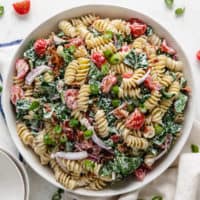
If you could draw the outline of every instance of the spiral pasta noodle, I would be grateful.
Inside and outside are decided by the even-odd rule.
[[[91,25],[94,21],[98,19],[98,16],[96,16],[93,14],[89,14],[75,18],[70,19],[70,23],[71,22],[73,26],[76,26],[81,24],[87,26]]]
[[[65,20],[61,21],[60,21],[58,25],[58,28],[62,31],[63,31],[65,35],[72,37],[74,37],[78,35],[77,29],[74,27],[72,25],[69,21]]]
[[[27,145],[32,146],[33,140],[34,138],[32,134],[24,123],[17,123],[17,133],[18,135],[21,139],[25,145]]]
[[[83,85],[82,85],[79,92],[78,99],[78,110],[81,111],[86,112],[87,108],[88,108],[88,104],[90,92],[90,88],[89,85],[85,85],[87,84]]]
[[[106,113],[102,110],[98,110],[95,115],[95,125],[99,136],[103,138],[107,137],[109,135],[108,130],[108,124],[105,114]]]

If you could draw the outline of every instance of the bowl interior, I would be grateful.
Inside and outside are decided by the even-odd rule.
[[[189,86],[194,89],[193,83],[193,79],[190,65],[183,51],[179,45],[166,29],[162,27],[159,23],[155,21],[151,18],[133,10],[116,6],[106,5],[87,5],[67,10],[55,16],[43,23],[41,25],[28,35],[19,48],[12,61],[9,71],[8,75],[5,79],[4,83],[3,102],[3,106],[9,130],[14,141],[18,149],[21,153],[24,158],[31,167],[39,174],[44,178],[53,184],[58,187],[62,187],[60,184],[56,182],[52,172],[49,168],[41,165],[37,156],[28,148],[24,146],[18,137],[16,132],[15,121],[15,114],[12,106],[9,99],[10,95],[9,93],[12,82],[12,78],[14,71],[14,64],[16,59],[21,56],[26,47],[28,42],[32,39],[45,36],[51,32],[57,30],[57,25],[60,20],[75,17],[89,13],[95,13],[102,16],[106,17],[115,18],[120,18],[127,19],[133,17],[141,19],[153,27],[156,33],[162,37],[167,39],[170,45],[175,48],[178,53],[178,57],[183,61],[185,67],[184,69],[184,73],[188,81]],[[172,149],[158,165],[146,176],[144,180],[139,182],[135,180],[131,177],[125,181],[106,189],[102,191],[90,191],[83,189],[77,189],[71,192],[82,195],[103,197],[121,194],[124,193],[136,190],[141,187],[148,183],[157,177],[168,168],[178,155],[183,147],[189,135],[192,125],[194,113],[194,98],[195,97],[191,96],[186,112],[184,126],[182,130],[182,134],[176,144]]]

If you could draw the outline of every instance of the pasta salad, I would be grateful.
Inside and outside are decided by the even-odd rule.
[[[48,165],[52,170],[57,181],[67,188],[72,189],[82,187],[93,190],[101,190],[110,184],[114,184],[131,176],[142,181],[146,174],[156,166],[157,161],[167,153],[180,135],[184,119],[184,114],[190,91],[183,73],[183,63],[178,58],[174,49],[168,45],[166,40],[155,33],[152,27],[139,19],[133,18],[127,20],[105,18],[92,14],[79,17],[60,21],[58,25],[59,32],[49,33],[48,37],[33,39],[27,46],[21,58],[17,59],[15,65],[15,73],[11,90],[11,100],[16,112],[16,123],[18,135],[23,143],[31,148],[38,156],[42,165]]]

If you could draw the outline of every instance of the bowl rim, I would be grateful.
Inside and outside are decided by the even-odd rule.
[[[189,136],[190,131],[192,127],[192,125],[194,118],[194,113],[195,91],[190,99],[190,121],[188,122],[187,133],[179,139],[181,143],[175,145],[177,150],[172,154],[171,159],[166,160],[162,161],[163,165],[160,165],[151,171],[156,171],[150,175],[148,178],[144,179],[139,186],[135,188],[134,185],[129,188],[123,188],[123,191],[118,191],[116,190],[108,193],[101,194],[97,191],[85,190],[74,189],[76,190],[70,190],[64,187],[54,180],[50,180],[46,175],[33,166],[28,162],[29,158],[23,155],[23,151],[17,141],[15,141],[14,134],[17,134],[9,131],[14,142],[20,152],[31,168],[38,174],[46,180],[57,187],[61,187],[67,191],[76,194],[85,196],[98,197],[108,197],[122,194],[137,190],[143,187],[152,181],[163,173],[173,162],[181,151]],[[3,84],[5,89],[6,84],[11,80],[8,80],[8,76],[12,69],[12,64],[14,63],[14,59],[19,53],[19,49],[26,44],[26,40],[44,24],[51,22],[55,18],[59,17],[59,16],[64,14],[68,11],[74,11],[78,9],[90,9],[93,7],[108,7],[111,9],[113,8],[126,10],[130,12],[134,12],[135,14],[140,16],[151,21],[162,30],[171,38],[174,40],[176,45],[183,56],[185,60],[189,67],[190,72],[192,89],[195,90],[193,73],[192,72],[192,68],[190,63],[181,45],[167,29],[156,20],[144,13],[125,6],[114,5],[110,4],[86,4],[79,6],[75,6],[69,9],[64,10],[58,13],[43,21],[37,26],[25,37],[23,41],[18,48],[13,57],[9,67],[9,72],[4,79]],[[10,123],[9,117],[6,111],[7,109],[7,100],[6,102],[7,96],[3,90],[2,97],[2,105],[5,113],[6,123]],[[10,131],[11,130],[9,125],[8,127]],[[91,14],[91,11],[87,12]]]

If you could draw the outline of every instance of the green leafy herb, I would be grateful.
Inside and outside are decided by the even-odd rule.
[[[4,87],[0,86],[0,94],[2,92],[3,88]]]
[[[177,100],[176,100],[174,104],[175,110],[177,113],[182,113],[184,111],[186,104],[188,100],[188,96],[187,96],[182,93],[180,93],[180,94]]]
[[[199,146],[194,144],[191,144],[191,149],[193,153],[199,153]]]
[[[101,81],[104,76],[102,72],[98,69],[94,63],[91,63],[90,71],[89,72],[89,76],[88,74],[89,78],[90,81],[88,82],[93,83],[99,81]]]
[[[180,16],[184,14],[185,10],[185,8],[177,8],[175,11],[176,16]]]
[[[4,13],[4,6],[0,5],[0,15],[1,17]]]
[[[172,8],[174,1],[175,0],[164,0],[166,5],[167,5],[168,8]]]
[[[148,64],[147,58],[146,54],[142,53],[137,53],[133,50],[131,50],[126,56],[123,62],[127,65],[135,69],[140,68],[147,68]]]
[[[106,112],[106,113],[111,111],[113,109],[112,104],[112,102],[110,98],[102,97],[103,96],[99,97],[98,104],[98,106]]]
[[[57,118],[62,121],[66,120],[68,118],[70,111],[67,109],[66,105],[62,104],[58,104],[55,108],[55,113]]]
[[[52,197],[52,200],[61,200],[62,199],[62,195],[64,192],[64,190],[59,188],[57,191],[57,192],[54,193]]]

